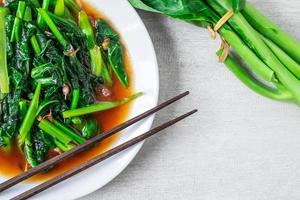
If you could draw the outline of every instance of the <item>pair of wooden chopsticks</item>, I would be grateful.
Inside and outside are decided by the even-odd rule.
[[[131,119],[121,124],[110,130],[105,132],[100,135],[95,137],[65,153],[59,155],[45,162],[34,168],[32,168],[27,171],[4,182],[0,184],[0,193],[29,178],[47,169],[52,166],[69,158],[89,148],[105,139],[146,118],[166,107],[181,99],[189,94],[189,92],[185,92],[173,98],[168,100],[161,104]],[[147,132],[124,143],[100,155],[95,157],[88,161],[68,171],[25,192],[11,199],[12,200],[22,200],[27,199],[73,176],[93,166],[134,145],[144,140],[169,127],[197,112],[196,109],[189,112],[174,119],[154,128]]]

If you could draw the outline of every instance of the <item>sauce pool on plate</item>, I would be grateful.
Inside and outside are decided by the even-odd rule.
[[[114,142],[118,139],[118,134],[105,140],[96,146],[71,158],[64,162],[59,164],[52,169],[45,173],[34,176],[30,181],[38,181],[50,178],[62,173],[67,170],[73,168],[81,163],[85,162],[93,157],[102,153],[110,148]],[[6,177],[10,177],[15,176],[23,172],[22,166],[24,166],[24,161],[21,154],[18,150],[17,144],[15,146],[13,152],[9,155],[0,150],[0,176],[4,175]],[[95,118],[100,122],[103,132],[110,129],[125,121],[128,117],[131,105],[130,103],[120,107],[110,110],[98,113],[93,116]],[[130,85],[127,89],[122,86],[115,76],[113,77],[114,81],[114,85],[111,89],[112,93],[111,97],[106,100],[116,100],[124,98],[129,96],[134,93],[133,76],[130,65],[130,61],[128,55],[124,52],[125,68],[130,80]],[[89,16],[96,18],[104,18],[99,12],[95,10],[84,1],[82,1],[78,4],[86,11]],[[0,0],[0,4],[2,1]]]

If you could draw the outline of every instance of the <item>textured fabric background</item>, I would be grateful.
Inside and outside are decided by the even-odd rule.
[[[207,31],[187,24],[150,13],[139,12],[146,25],[151,36],[156,50],[160,70],[161,92],[160,99],[163,100],[185,90],[191,90],[190,97],[158,115],[156,119],[156,124],[195,107],[199,108],[199,113],[185,122],[166,130],[165,134],[149,139],[135,159],[125,171],[113,181],[103,188],[80,200],[92,200],[96,199],[111,200],[179,200],[183,199],[192,200],[235,200],[239,199],[248,200],[290,200],[300,199],[300,110],[295,105],[275,102],[259,96],[243,86],[222,64],[218,64],[215,52],[219,46],[218,42],[211,40]],[[268,16],[300,40],[300,0],[250,0]]]

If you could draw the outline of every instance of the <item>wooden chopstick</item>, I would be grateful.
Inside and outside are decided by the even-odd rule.
[[[190,93],[187,91],[174,97],[155,107],[129,120],[121,124],[110,130],[105,132],[100,135],[93,138],[80,145],[77,146],[71,150],[46,161],[36,167],[32,168],[27,171],[8,180],[0,184],[0,193],[25,180],[47,169],[51,166],[53,166],[83,151],[109,137],[142,120],[148,117],[166,107],[170,105],[184,97]]]
[[[101,162],[130,147],[146,139],[167,128],[171,126],[193,114],[197,112],[197,110],[195,109],[183,115],[154,128],[147,132],[128,141],[112,149],[107,151],[101,155],[97,156],[90,160],[62,174],[31,189],[11,199],[12,200],[24,200],[29,198],[46,190],[59,183],[95,165]]]

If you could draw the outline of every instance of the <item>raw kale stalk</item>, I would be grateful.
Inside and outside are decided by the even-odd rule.
[[[0,9],[0,125],[0,149],[10,154],[13,147],[13,140],[17,140],[19,148],[27,162],[24,169],[37,166],[48,158],[49,151],[68,151],[75,146],[83,143],[90,138],[101,133],[101,126],[98,121],[92,118],[89,114],[99,111],[110,109],[120,106],[138,97],[140,94],[118,101],[108,102],[103,102],[96,100],[95,87],[110,87],[114,84],[112,80],[112,70],[114,70],[122,84],[127,87],[128,81],[123,62],[121,44],[118,37],[106,23],[105,28],[94,27],[85,13],[71,0],[7,0]],[[111,51],[103,47],[103,41],[99,41],[99,35],[104,38],[111,38],[112,42],[110,47],[116,46],[118,51],[111,56]],[[70,111],[76,116],[65,119],[63,113]],[[120,67],[117,71],[113,68]]]
[[[300,47],[300,43],[266,17],[259,12],[255,7],[245,0],[201,0],[197,1],[181,0],[176,1],[166,0],[128,0],[134,7],[148,11],[163,14],[176,19],[182,20],[200,27],[206,28],[209,26],[214,28],[224,15],[232,10],[235,14],[217,31],[221,36],[244,61],[248,67],[241,65],[237,58],[230,54],[223,63],[247,86],[259,94],[269,98],[277,100],[290,101],[300,105]],[[223,52],[222,48],[218,53],[219,57]],[[249,74],[248,70],[252,71]]]

